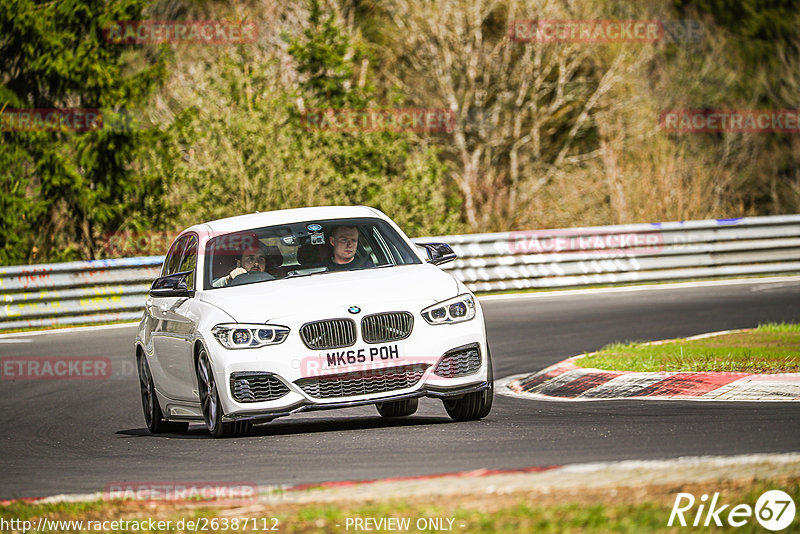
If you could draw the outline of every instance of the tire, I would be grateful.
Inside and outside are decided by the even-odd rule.
[[[401,417],[413,415],[418,410],[419,399],[415,398],[403,400],[378,403],[375,405],[379,414],[383,417],[387,418],[394,417]]]
[[[150,432],[154,434],[173,433],[180,433],[188,431],[189,422],[171,422],[164,419],[155,390],[151,372],[148,364],[144,355],[137,355],[137,365],[143,409],[146,425]]]
[[[252,423],[247,421],[240,421],[226,422],[222,420],[224,413],[221,405],[212,367],[205,349],[203,347],[198,356],[196,370],[198,381],[198,391],[204,420],[211,435],[217,438],[222,438],[242,436],[249,434],[252,429]]]
[[[457,399],[443,399],[444,407],[451,419],[458,422],[478,420],[487,416],[492,408],[494,392],[493,375],[493,370],[490,353],[487,358],[488,367],[488,379],[489,387],[481,391],[466,394],[462,397]]]

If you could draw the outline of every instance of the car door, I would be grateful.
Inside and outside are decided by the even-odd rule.
[[[158,363],[151,370],[161,393],[168,397],[178,400],[191,400],[195,398],[194,390],[196,390],[192,357],[192,343],[196,320],[191,311],[193,297],[160,297],[150,296],[149,300],[156,325],[153,330],[153,345]],[[186,279],[188,289],[195,289],[198,236],[188,233],[175,243],[174,249],[167,258],[162,276],[187,271],[193,272]]]
[[[166,327],[165,323],[166,309],[168,305],[167,300],[150,294],[147,298],[145,304],[145,315],[147,323],[146,332],[149,332],[147,344],[152,347],[153,354],[149,361],[151,373],[156,387],[159,391],[163,391],[166,384],[166,378],[162,368],[161,360],[162,354],[166,353],[165,342]],[[172,245],[167,254],[161,270],[160,276],[165,276],[169,274],[173,274],[177,271],[188,236],[180,236]]]

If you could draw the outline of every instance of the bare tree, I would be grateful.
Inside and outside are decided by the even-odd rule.
[[[581,4],[565,1],[537,5],[519,0],[456,0],[447,2],[390,0],[388,7],[395,29],[395,38],[387,52],[394,62],[383,70],[415,106],[447,108],[455,112],[458,120],[442,145],[464,199],[466,218],[474,231],[530,224],[527,207],[533,197],[554,180],[567,180],[571,169],[598,155],[596,143],[587,141],[587,134],[594,126],[593,118],[605,96],[619,80],[619,73],[629,59],[630,52],[623,47],[611,51],[581,42],[522,42],[509,36],[514,20],[591,19],[597,15]]]

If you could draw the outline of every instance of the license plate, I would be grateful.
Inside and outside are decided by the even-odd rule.
[[[320,358],[322,369],[326,370],[353,367],[362,368],[379,367],[383,367],[383,364],[402,361],[405,359],[402,344],[387,344],[385,345],[379,345],[363,347],[353,347],[326,351],[320,354]]]

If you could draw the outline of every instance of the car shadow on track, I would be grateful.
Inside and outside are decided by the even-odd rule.
[[[306,419],[291,421],[273,422],[254,426],[252,432],[247,438],[267,436],[312,434],[318,433],[402,427],[422,426],[454,423],[449,417],[415,416],[388,419],[380,417],[370,416],[366,417],[342,418]],[[140,428],[120,430],[114,433],[121,436],[180,439],[207,439],[211,437],[205,426],[201,424],[192,424],[186,433],[151,434],[147,428]]]

